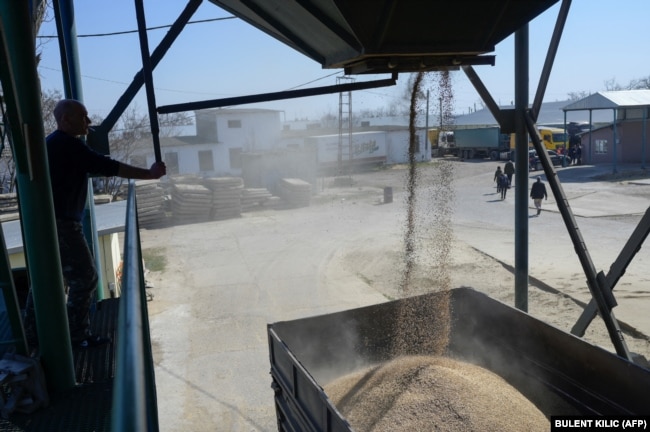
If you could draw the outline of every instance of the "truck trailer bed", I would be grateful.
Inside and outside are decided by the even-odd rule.
[[[470,288],[458,288],[445,292],[433,293],[320,316],[269,324],[268,330],[272,383],[279,431],[353,431],[322,388],[330,381],[370,365],[382,363],[402,355],[439,353],[426,353],[436,344],[429,344],[427,339],[439,337],[442,331],[448,331],[445,355],[478,365],[499,375],[533,403],[548,417],[555,415],[647,415],[650,390],[650,371],[491,298]],[[407,325],[418,329],[406,334],[398,330]]]

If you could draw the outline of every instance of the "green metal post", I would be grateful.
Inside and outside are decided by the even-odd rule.
[[[65,97],[83,101],[83,94],[81,80],[81,73],[79,67],[73,4],[72,0],[54,0],[53,5],[57,27],[61,62],[62,64]],[[96,226],[92,182],[88,181],[88,198],[83,222],[84,234],[90,249],[94,254],[98,277],[96,296],[97,300],[104,300],[104,282],[102,269],[103,265],[100,259],[99,242]]]
[[[526,130],[525,117],[528,106],[528,86],[529,82],[528,23],[515,32],[515,144],[516,151],[515,193],[515,307],[525,312],[528,311],[529,256],[528,243],[528,136]]]
[[[40,350],[49,388],[55,392],[67,390],[75,386],[75,377],[58,246],[41,111],[41,94],[35,59],[35,48],[28,2],[12,1],[1,1],[0,6],[0,34],[2,38],[0,50],[0,70],[3,90],[7,103],[7,113],[11,127],[21,217],[23,228],[25,255],[30,266],[29,272],[32,288]]]

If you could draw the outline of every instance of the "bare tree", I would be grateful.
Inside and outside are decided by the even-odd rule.
[[[631,80],[629,85],[630,89],[650,89],[650,75],[645,77]]]
[[[615,78],[610,78],[604,82],[605,90],[608,91],[617,91],[624,90],[622,86],[616,82]]]
[[[63,97],[61,91],[54,89],[56,90],[46,90],[42,92],[41,97],[41,108],[45,134],[48,134],[54,131],[57,127],[55,119],[53,113],[55,107],[58,102]]]
[[[335,114],[330,111],[321,116],[321,123],[324,128],[334,128],[338,126],[338,115]]]
[[[160,136],[166,136],[164,137],[174,136],[178,136],[180,129],[184,126],[189,126],[194,124],[193,120],[191,116],[184,112],[177,112],[179,113],[163,114],[159,116]]]
[[[0,193],[10,193],[15,191],[15,164],[13,156],[12,145],[10,138],[9,129],[6,125],[6,120],[2,88],[0,87],[0,105],[2,103],[0,131]],[[46,0],[32,2],[32,20],[33,24],[32,31],[34,43],[34,52],[36,64],[39,64],[41,55],[36,44],[37,39],[36,37],[44,20],[46,20],[49,2]],[[45,103],[49,102],[51,94],[44,94],[42,98],[43,113],[48,112],[45,108]],[[47,121],[45,125],[47,127]]]
[[[150,123],[148,115],[140,112],[136,104],[125,111],[116,125],[109,133],[109,150],[112,158],[146,169],[146,154],[152,139]],[[162,136],[174,136],[182,126],[193,125],[193,120],[186,112],[159,116],[159,124]],[[109,177],[107,178],[95,179],[94,186],[96,192],[110,195],[114,198],[121,194],[125,180],[119,177]],[[93,119],[93,123],[101,124],[101,119]]]
[[[15,165],[11,148],[10,141],[9,129],[6,124],[6,113],[3,100],[0,96],[0,113],[2,116],[2,124],[0,124],[0,193],[9,193],[14,191],[15,185]]]
[[[578,91],[574,92],[569,92],[567,95],[570,101],[574,102],[589,96],[589,92],[585,91]]]
[[[622,85],[617,82],[614,77],[604,82],[605,90],[610,91],[633,90],[650,89],[650,76],[645,76],[647,77],[643,77],[630,80],[627,85]]]
[[[116,125],[108,134],[109,144],[109,150],[112,158],[139,166],[144,167],[144,164],[133,160],[132,156],[138,149],[137,143],[147,140],[151,137],[150,129],[147,115],[142,114],[138,112],[137,107],[133,106],[125,111]],[[94,178],[94,186],[95,192],[111,195],[114,198],[120,194],[120,189],[124,182],[124,179],[117,177]],[[102,123],[99,119],[92,123]]]

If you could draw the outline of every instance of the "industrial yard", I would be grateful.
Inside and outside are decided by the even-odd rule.
[[[307,207],[246,213],[240,218],[141,231],[143,251],[156,251],[165,257],[164,269],[147,274],[154,297],[149,306],[161,429],[167,431],[198,430],[269,431],[277,429],[272,393],[266,324],[336,312],[383,302],[405,296],[403,282],[406,167],[395,167],[354,176],[351,186],[333,188],[332,178],[319,179],[319,190]],[[498,199],[492,178],[497,162],[451,162],[453,177],[440,180],[438,162],[419,165],[416,220],[417,251],[406,295],[464,286],[469,286],[509,305],[514,303],[513,250],[513,193],[504,201]],[[607,271],[649,205],[650,187],[645,179],[608,179],[608,167],[578,166],[557,170],[597,269]],[[530,267],[529,314],[568,333],[591,295],[551,195],[538,218],[530,210]],[[650,358],[650,319],[647,314],[650,299],[647,250],[641,249],[614,291],[619,305],[614,309],[631,351]],[[614,352],[604,325],[598,317],[590,326],[584,339]],[[385,187],[393,188],[394,202],[384,203]],[[440,232],[438,226],[452,227],[452,237]],[[449,254],[440,254],[440,246],[449,247]],[[444,182],[442,190],[433,181]]]

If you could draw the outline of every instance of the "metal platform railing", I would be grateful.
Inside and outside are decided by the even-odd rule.
[[[111,429],[115,431],[135,430],[142,431],[159,431],[155,380],[144,279],[135,194],[135,184],[132,179],[129,184],[125,230],[121,300],[118,320],[116,354],[116,373],[114,381]]]

